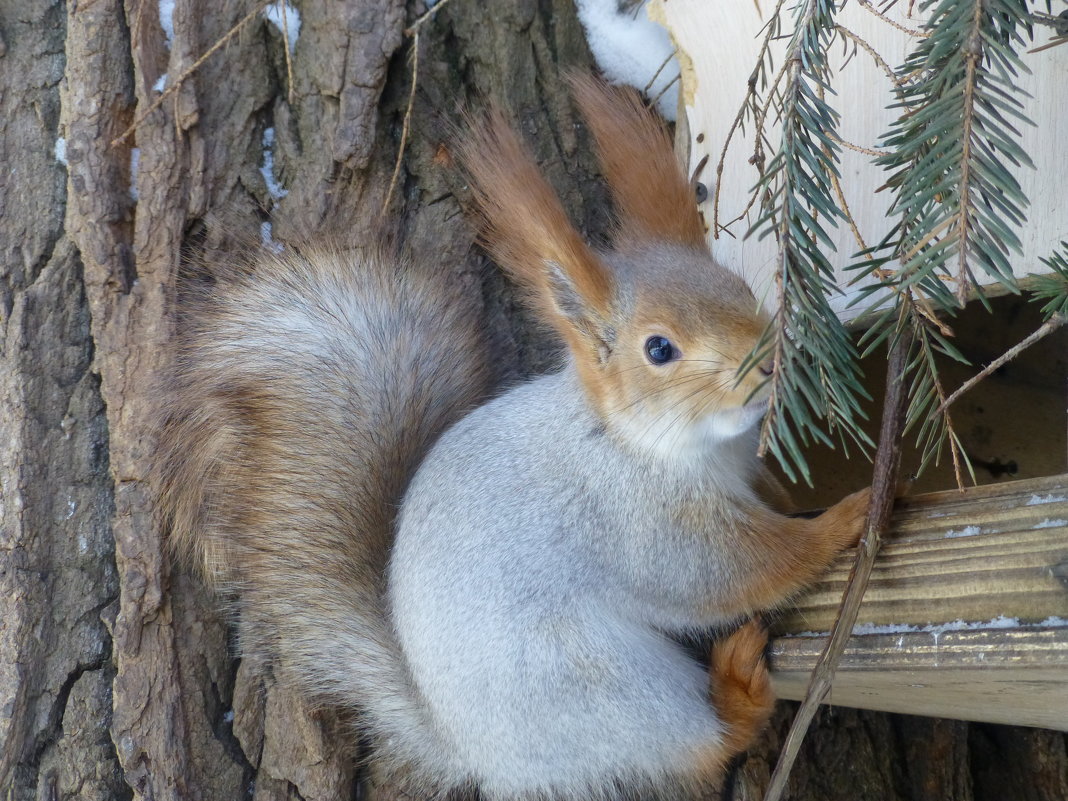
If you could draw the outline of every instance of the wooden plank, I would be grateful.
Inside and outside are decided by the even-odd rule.
[[[765,0],[718,4],[695,0],[649,0],[648,14],[666,26],[678,46],[681,75],[680,101],[689,130],[688,149],[691,171],[706,156],[709,160],[701,179],[709,186],[709,199],[701,207],[707,224],[712,227],[715,172],[732,123],[742,103],[760,49],[763,27],[775,4]],[[1064,237],[1062,208],[1045,200],[1059,196],[1068,180],[1068,162],[1059,156],[1059,132],[1068,128],[1068,84],[1059,79],[1068,67],[1068,46],[1020,55],[1028,71],[1020,74],[1017,85],[1032,96],[1024,111],[1036,124],[1020,126],[1021,143],[1038,168],[1011,168],[1032,203],[1027,224],[1019,230],[1023,253],[1013,260],[1016,276],[1049,271],[1038,259],[1049,255]],[[830,52],[835,95],[828,100],[842,114],[840,133],[844,140],[868,149],[877,148],[895,116],[893,87],[884,71],[863,48],[849,59],[838,44]],[[867,245],[880,241],[894,221],[888,212],[893,193],[875,191],[885,183],[886,173],[872,163],[872,155],[843,147],[840,164],[843,191]],[[748,227],[760,214],[755,206],[725,233],[709,241],[716,259],[746,277],[759,295],[771,303],[775,239],[743,238]],[[736,132],[727,151],[721,180],[720,217],[721,225],[743,213],[759,173],[751,162],[755,134],[751,117],[744,132]],[[844,3],[835,20],[864,41],[892,67],[900,65],[917,40],[878,17],[860,3]],[[859,249],[847,224],[827,229],[837,251],[825,253],[835,268],[839,287],[854,276],[843,271]],[[890,20],[907,29],[918,29],[923,21],[912,3],[897,3],[885,10]],[[832,301],[843,318],[853,318],[861,308],[846,309],[859,287]],[[767,158],[772,156],[778,137],[773,111],[767,127],[771,143]],[[785,39],[772,45],[776,70],[782,64]],[[787,3],[782,31],[788,36],[792,29],[792,15]],[[1048,29],[1036,33],[1036,45],[1049,40]]]
[[[888,538],[875,566],[860,614],[832,691],[831,703],[892,711],[1068,729],[1068,474],[985,486],[963,492],[942,492],[901,500],[893,518]],[[835,616],[853,557],[846,554],[820,583],[786,610],[773,627],[772,661],[777,689],[784,698],[800,699]]]
[[[1068,730],[1068,625],[1017,629],[994,629],[853,636],[841,662],[827,703],[882,711]],[[782,699],[801,700],[807,687],[809,674],[826,641],[825,637],[782,637],[772,643],[773,687]]]
[[[1004,615],[1035,623],[1053,615],[1068,618],[1068,589],[1064,578],[1068,565],[1068,476],[1061,476],[989,485],[966,490],[935,493],[899,501],[891,522],[890,531],[872,575],[858,622],[871,625],[944,623],[952,620],[987,621]],[[852,561],[852,554],[844,554],[826,576],[788,610],[777,627],[784,632],[827,631],[834,619]]]

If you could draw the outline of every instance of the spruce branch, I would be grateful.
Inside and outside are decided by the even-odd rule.
[[[824,251],[835,249],[826,228],[847,217],[834,198],[834,180],[838,178],[838,115],[823,97],[830,81],[826,54],[836,35],[834,0],[802,0],[796,8],[797,19],[783,64],[758,117],[758,134],[775,90],[781,91],[781,141],[755,190],[762,201],[761,215],[750,233],[775,236],[777,245],[775,284],[778,305],[772,322],[749,362],[750,366],[770,356],[775,364],[770,386],[769,409],[761,430],[761,454],[771,452],[792,480],[811,480],[802,450],[816,440],[833,447],[832,433],[846,446],[851,440],[865,450],[871,443],[859,424],[864,416],[859,400],[867,395],[861,384],[856,350],[829,302],[830,293],[837,292],[833,268]]]
[[[927,0],[920,10],[932,9],[923,30],[929,35],[917,45],[897,74],[908,78],[902,86],[901,114],[882,144],[890,152],[875,161],[893,172],[887,183],[897,191],[892,211],[901,215],[904,225],[895,252],[910,285],[915,284],[945,308],[962,306],[971,291],[981,295],[980,276],[991,278],[1016,292],[1009,255],[1022,249],[1016,230],[1023,222],[1028,201],[1009,166],[1033,165],[1020,144],[1018,125],[1031,124],[1023,113],[1022,94],[1015,78],[1024,67],[1017,54],[1030,21],[1026,4],[1016,0]]]
[[[899,116],[881,146],[889,151],[875,161],[892,172],[886,184],[896,193],[891,211],[900,215],[900,221],[874,251],[886,254],[852,266],[877,280],[860,291],[859,299],[874,298],[870,311],[885,305],[888,291],[894,303],[865,334],[868,350],[908,325],[916,346],[908,367],[911,378],[906,430],[916,433],[922,468],[937,462],[948,445],[958,486],[963,486],[963,468],[972,469],[953,426],[938,366],[939,353],[968,365],[969,361],[951,344],[952,332],[941,318],[955,313],[972,292],[985,301],[980,278],[991,278],[1017,292],[1008,255],[1021,250],[1017,230],[1024,221],[1028,201],[1009,167],[1032,164],[1020,143],[1019,124],[1029,124],[1015,78],[1023,67],[1018,54],[1032,18],[1022,0],[927,0],[920,9],[931,12],[923,28],[927,34],[896,72]],[[898,263],[897,269],[886,269],[891,260]]]
[[[891,349],[882,429],[876,454],[875,477],[867,526],[829,641],[816,667],[773,774],[765,801],[779,801],[792,765],[817,708],[830,690],[836,667],[853,628],[878,546],[892,507],[902,437],[907,430],[917,428],[924,467],[949,447],[958,486],[963,486],[963,467],[972,470],[948,412],[953,401],[996,367],[996,363],[947,398],[936,362],[941,354],[968,363],[951,342],[953,332],[939,315],[954,312],[972,289],[981,295],[976,269],[1014,288],[1004,243],[1019,252],[1019,241],[1008,238],[1023,220],[1027,200],[1003,163],[1030,164],[1017,141],[1019,134],[1009,120],[1027,122],[1013,87],[998,84],[1014,77],[1027,5],[1020,0],[1017,17],[1001,13],[1002,0],[941,1],[931,19],[966,10],[955,22],[927,22],[922,60],[914,55],[892,78],[902,112],[897,139],[886,144],[894,150],[879,159],[897,171],[888,184],[896,191],[894,208],[902,217],[878,247],[868,249],[854,224],[853,233],[866,260],[853,267],[877,281],[861,291],[861,299],[879,295],[869,310],[879,312],[879,320],[866,334],[867,352],[889,340]],[[1046,300],[1044,326],[996,361],[1003,363],[1068,320],[1068,244],[1045,260],[1053,274],[1032,279],[1036,298]],[[831,182],[846,220],[853,222],[836,173]],[[956,277],[957,292],[946,289],[945,280]],[[857,39],[840,27],[837,31],[857,44]],[[824,155],[830,158],[830,143],[823,144]],[[955,260],[955,273],[947,267]]]
[[[945,336],[922,315],[915,313],[910,299],[903,307],[912,331],[914,346],[905,370],[905,378],[908,388],[908,403],[903,434],[916,430],[918,442],[921,446],[921,458],[917,473],[922,473],[931,463],[938,464],[942,453],[948,444],[956,483],[959,489],[964,489],[963,471],[967,468],[970,478],[975,482],[974,470],[954,428],[936,359],[939,352],[953,356],[962,362],[967,363],[948,342]]]
[[[1040,259],[1052,271],[1048,275],[1032,275],[1030,291],[1036,300],[1046,300],[1047,304],[1041,310],[1047,321],[1055,317],[1068,318],[1068,241],[1061,241],[1061,251],[1053,253],[1050,257]]]

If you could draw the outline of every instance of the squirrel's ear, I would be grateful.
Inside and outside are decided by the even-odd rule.
[[[614,290],[609,270],[572,225],[557,196],[499,110],[493,110],[484,120],[469,124],[458,151],[462,163],[471,180],[472,188],[482,218],[481,241],[490,254],[530,296],[541,317],[558,328],[574,347],[582,349],[592,344],[598,350],[611,345],[605,341]]]
[[[695,190],[684,173],[674,152],[671,140],[658,119],[633,90],[610,86],[601,80],[588,75],[579,74],[568,77],[575,99],[590,128],[618,211],[621,238],[632,241],[660,240],[706,248],[705,232],[695,199]]]

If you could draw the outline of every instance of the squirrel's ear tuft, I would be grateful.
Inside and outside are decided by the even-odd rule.
[[[541,317],[561,331],[574,348],[589,344],[590,335],[602,327],[611,314],[613,279],[608,269],[572,225],[560,201],[500,111],[496,109],[480,121],[470,123],[457,152],[470,180],[482,219],[481,241],[493,258],[528,292]]]
[[[621,238],[631,241],[661,240],[706,248],[705,229],[697,208],[695,193],[676,156],[670,138],[657,117],[644,104],[636,91],[608,85],[603,81],[583,73],[568,77],[575,99],[594,137],[599,155],[618,210]]]

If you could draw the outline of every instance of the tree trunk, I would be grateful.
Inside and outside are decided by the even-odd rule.
[[[257,6],[248,0],[179,0],[165,34],[157,2],[0,0],[0,400],[0,790],[10,799],[352,799],[358,754],[331,710],[315,710],[233,658],[226,625],[205,587],[169,563],[146,483],[154,437],[152,388],[171,329],[174,288],[184,247],[211,252],[235,228],[256,232],[272,209],[273,237],[330,227],[357,234],[379,228],[399,146],[411,79],[412,37],[403,30],[425,10],[420,0],[302,0],[290,84],[282,34],[256,13],[150,114],[161,74],[169,86]],[[525,326],[509,289],[476,248],[463,212],[468,194],[449,157],[448,138],[462,111],[495,98],[511,110],[575,219],[594,236],[604,236],[609,216],[584,129],[577,123],[561,81],[562,70],[589,67],[589,55],[570,0],[453,0],[419,29],[419,71],[406,150],[385,218],[398,237],[483,297],[503,362],[518,376],[547,367],[554,351],[543,335]],[[792,798],[951,799],[1054,799],[1068,796],[1064,735],[837,710],[823,714],[792,781]],[[759,798],[786,712],[733,780],[734,798]],[[289,194],[274,200],[264,177],[264,131],[274,128],[273,171]],[[112,143],[135,120],[132,137]]]

